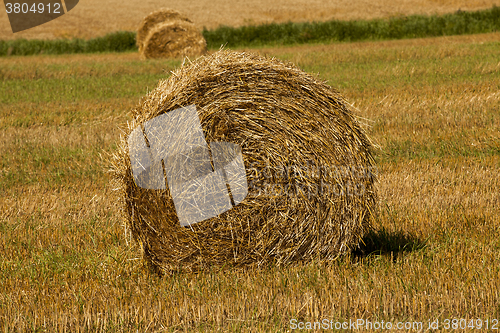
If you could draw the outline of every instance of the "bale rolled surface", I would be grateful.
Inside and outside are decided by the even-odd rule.
[[[207,49],[206,41],[203,36],[196,28],[194,24],[185,21],[175,20],[174,21],[158,24],[150,31],[144,43],[142,51],[142,56],[146,58],[175,58],[187,56],[198,56],[204,54]]]
[[[136,44],[140,52],[142,53],[145,41],[150,31],[158,24],[174,21],[184,21],[194,23],[190,20],[184,15],[174,10],[170,9],[163,8],[153,12],[146,16],[141,23],[137,32],[136,39]]]
[[[196,106],[205,138],[208,143],[222,141],[240,145],[248,184],[248,196],[239,204],[218,216],[184,227],[180,225],[169,190],[149,190],[137,186],[133,178],[127,138],[123,138],[114,163],[114,180],[118,181],[128,227],[137,241],[141,244],[145,260],[159,272],[190,271],[211,267],[272,264],[286,265],[299,260],[332,260],[356,247],[369,226],[376,199],[374,184],[372,146],[344,100],[337,91],[290,64],[252,54],[227,51],[220,51],[212,55],[201,57],[175,71],[168,80],[160,81],[156,89],[147,95],[133,112],[134,119],[129,125],[127,136],[135,128],[160,115],[191,104]]]

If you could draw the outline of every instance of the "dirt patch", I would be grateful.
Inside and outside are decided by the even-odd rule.
[[[262,0],[235,0],[231,1],[217,0],[184,1],[178,0],[173,0],[168,3],[168,7],[188,14],[198,27],[212,29],[221,25],[236,26],[274,22],[299,21],[324,21],[332,19],[346,20],[380,18],[413,14],[429,14],[453,12],[459,10],[476,10],[490,8],[494,5],[500,6],[500,0],[408,0],[395,3],[389,0],[340,0],[333,2],[327,2],[320,0],[277,0],[273,2]],[[144,17],[151,12],[165,6],[164,1],[156,0],[145,1],[139,0],[120,1],[116,0],[88,0],[82,1],[67,14],[57,19],[37,27],[13,34],[5,11],[0,9],[0,40],[21,38],[34,39],[52,39],[66,37],[90,38],[121,30],[136,30]]]

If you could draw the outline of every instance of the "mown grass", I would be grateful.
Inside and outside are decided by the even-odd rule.
[[[327,22],[277,23],[254,26],[233,27],[223,26],[213,30],[203,29],[203,35],[207,42],[208,49],[216,50],[222,46],[233,47],[256,47],[316,43],[347,42],[366,40],[384,40],[443,36],[485,33],[500,31],[500,8],[494,7],[490,9],[471,12],[459,11],[451,14],[427,16],[419,15],[386,19],[347,21],[332,20]],[[9,41],[0,41],[0,56],[17,55],[58,54],[136,51],[135,38],[135,32],[121,31],[89,40],[78,39],[44,40],[29,40],[21,39]]]
[[[291,61],[340,89],[367,124],[368,133],[381,147],[376,151],[380,199],[372,231],[363,238],[363,245],[351,254],[327,264],[300,263],[281,270],[273,266],[256,269],[225,269],[161,277],[151,274],[141,262],[140,251],[122,225],[123,219],[107,174],[106,154],[114,151],[123,125],[141,96],[180,62],[156,61],[140,62],[134,54],[13,57],[0,59],[0,72],[3,76],[0,111],[0,331],[169,332],[280,332],[290,330],[290,320],[314,321],[323,320],[422,321],[452,319],[500,319],[500,155],[500,64],[497,57],[498,35],[489,35],[390,42],[373,42],[260,49],[256,51]]]
[[[116,98],[137,98],[145,94],[148,88],[153,88],[159,79],[167,77],[172,69],[180,64],[180,60],[157,60],[145,64],[135,55],[131,54],[124,59],[118,59],[110,64],[95,63],[90,59],[78,64],[78,56],[73,57],[74,61],[65,61],[63,56],[52,57],[48,56],[39,57],[39,62],[32,62],[14,61],[7,66],[1,66],[0,75],[3,79],[0,83],[0,88],[3,92],[0,96],[0,104],[15,104],[20,102],[35,103],[47,102],[48,103],[88,100],[98,101],[107,99],[112,95]],[[48,63],[43,62],[48,59]]]
[[[32,40],[20,39],[8,41],[0,41],[0,56],[11,55],[56,54],[88,53],[109,52],[123,52],[136,50],[135,32],[119,31],[119,32],[108,34],[106,36],[94,38],[89,40],[79,39],[42,40]]]

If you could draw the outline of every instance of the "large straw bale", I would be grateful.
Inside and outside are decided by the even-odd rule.
[[[191,271],[209,267],[259,265],[270,263],[286,265],[299,260],[332,260],[356,247],[369,227],[376,200],[373,169],[372,145],[345,101],[337,91],[291,64],[246,53],[219,51],[212,55],[201,57],[173,72],[169,79],[160,81],[156,89],[147,95],[133,112],[133,121],[129,123],[127,135],[135,128],[158,116],[191,104],[196,106],[205,138],[208,143],[222,141],[240,145],[248,183],[248,196],[239,204],[218,216],[184,227],[180,225],[172,198],[168,190],[149,190],[137,186],[133,179],[127,138],[123,138],[114,163],[114,179],[118,182],[128,228],[142,247],[145,260],[158,272]]]
[[[141,23],[137,32],[136,39],[136,44],[141,54],[144,47],[144,43],[150,31],[157,25],[163,23],[174,21],[184,21],[188,22],[193,23],[189,18],[182,14],[172,9],[163,8],[158,10],[151,13],[145,17]]]
[[[194,24],[184,21],[175,20],[170,22],[158,24],[150,31],[144,43],[141,55],[145,58],[176,58],[188,56],[198,56],[207,52],[207,45],[203,36],[197,29]]]

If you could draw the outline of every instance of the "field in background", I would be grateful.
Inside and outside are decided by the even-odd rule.
[[[119,31],[136,31],[142,19],[151,12],[165,6],[183,12],[201,28],[214,29],[221,25],[234,26],[268,23],[317,21],[373,19],[416,14],[441,14],[454,12],[460,10],[470,11],[490,8],[494,5],[500,6],[500,0],[406,0],[402,1],[384,0],[339,0],[335,1],[313,0],[278,0],[274,1],[254,0],[220,0],[200,1],[172,0],[167,2],[158,0],[128,0],[124,1],[112,0],[86,0],[80,2],[74,9],[64,16],[40,26],[21,32],[13,34],[5,10],[0,6],[0,40],[20,38],[35,39],[49,39],[78,37],[88,39]]]
[[[0,251],[0,331],[185,332],[215,330],[225,332],[279,332],[289,330],[291,318],[303,321],[365,319],[375,321],[422,321],[452,319],[500,319],[500,113],[500,63],[498,57],[500,33],[472,36],[259,49],[259,53],[291,61],[337,87],[357,109],[358,116],[366,119],[368,133],[381,147],[376,153],[379,176],[380,203],[373,232],[365,237],[363,249],[327,265],[301,264],[284,269],[231,270],[177,275],[161,279],[148,273],[142,265],[139,251],[124,231],[118,207],[114,204],[104,155],[114,152],[120,133],[118,126],[130,119],[129,111],[143,95],[182,62],[161,60],[140,61],[137,53],[17,57],[0,58]]]
[[[225,26],[212,30],[202,30],[209,50],[217,50],[223,45],[228,48],[243,47],[267,47],[291,45],[363,41],[391,40],[491,33],[500,31],[500,7],[493,7],[489,9],[469,12],[461,11],[448,14],[427,16],[423,15],[406,16],[387,19],[381,19],[350,21],[340,21],[336,20],[324,22],[280,23],[265,24],[257,26],[229,27]],[[23,39],[0,41],[0,56],[23,56],[27,55],[120,52],[137,51],[135,31],[119,31],[105,36],[88,39],[67,39],[45,40],[35,39],[31,40]]]

